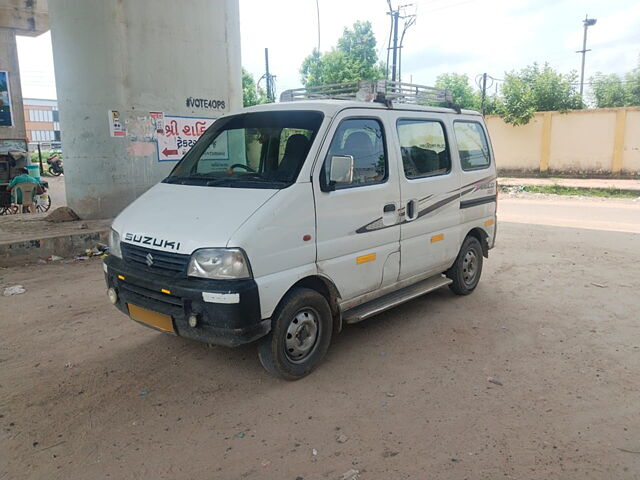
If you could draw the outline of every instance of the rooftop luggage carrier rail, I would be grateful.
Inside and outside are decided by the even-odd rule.
[[[366,102],[379,102],[391,107],[393,103],[397,103],[421,105],[432,105],[436,104],[449,107],[459,111],[459,107],[454,106],[450,90],[402,82],[380,80],[378,81],[357,81],[286,90],[280,96],[280,102],[316,99],[331,99],[352,100]]]

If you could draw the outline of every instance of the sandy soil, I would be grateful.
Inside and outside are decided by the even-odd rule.
[[[239,479],[340,479],[350,468],[360,471],[359,479],[412,478],[464,479],[528,478],[533,479],[633,479],[640,475],[640,305],[639,234],[501,222],[497,248],[491,253],[478,289],[468,297],[455,297],[446,289],[418,299],[343,331],[335,340],[323,365],[309,377],[292,383],[277,380],[264,373],[251,346],[234,349],[216,348],[157,333],[133,323],[107,303],[100,262],[38,265],[0,270],[0,286],[23,284],[26,294],[0,298],[0,479]]]

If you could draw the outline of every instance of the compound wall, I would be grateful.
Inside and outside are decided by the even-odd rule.
[[[526,174],[543,172],[571,174],[624,175],[640,175],[640,106],[620,108],[580,110],[565,113],[557,112],[540,112],[526,125],[515,127],[504,122],[499,116],[489,115],[486,119],[496,157],[496,163],[500,171]]]

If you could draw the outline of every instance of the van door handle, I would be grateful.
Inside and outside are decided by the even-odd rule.
[[[411,199],[413,200],[408,201],[406,207],[405,213],[405,217],[407,222],[415,220],[418,216],[418,201],[415,199]]]
[[[382,219],[383,225],[387,226],[391,226],[397,224],[398,216],[395,203],[390,203],[385,205],[384,204]]]

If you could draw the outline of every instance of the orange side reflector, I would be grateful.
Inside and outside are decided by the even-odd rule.
[[[171,294],[170,290],[165,289],[161,289],[161,292],[167,294]]]
[[[356,257],[356,262],[357,264],[361,264],[373,261],[375,261],[378,254],[374,253],[364,255]]]
[[[444,239],[444,234],[439,234],[431,237],[431,243],[434,243],[440,241]]]
[[[152,311],[132,304],[127,304],[131,318],[139,322],[144,323],[159,330],[166,332],[175,333],[171,316]]]
[[[121,280],[125,280],[125,277],[122,275],[117,275],[117,278]]]
[[[486,220],[484,223],[485,226],[490,226],[494,224],[496,222],[492,219],[488,219],[490,220]]]

